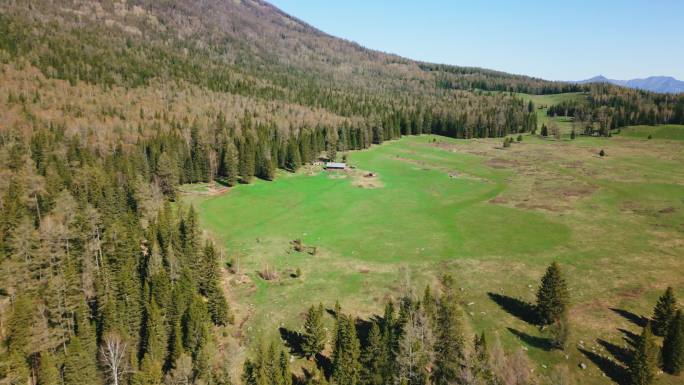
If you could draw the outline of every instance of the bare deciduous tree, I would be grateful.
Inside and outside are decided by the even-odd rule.
[[[117,333],[111,332],[104,337],[102,346],[100,348],[100,353],[104,368],[108,376],[110,383],[114,385],[119,385],[121,379],[126,370],[126,361],[125,361],[127,345],[126,344]]]

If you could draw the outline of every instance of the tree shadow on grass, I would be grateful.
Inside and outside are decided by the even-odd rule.
[[[550,351],[553,347],[550,340],[548,338],[535,336],[526,333],[510,327],[506,328],[513,334],[526,344],[535,348],[541,349],[546,351]]]
[[[632,358],[632,352],[630,349],[622,347],[602,339],[598,339],[597,342],[607,350],[614,358],[620,362],[625,365],[629,365]]]
[[[318,369],[319,368],[322,370],[326,378],[330,378],[332,375],[332,362],[330,358],[319,353],[317,353],[315,358]]]
[[[614,312],[623,317],[629,321],[642,328],[645,327],[648,321],[648,318],[623,309],[613,308],[609,308]]]
[[[633,348],[636,347],[641,337],[641,336],[637,334],[625,329],[619,328],[618,330],[624,335],[623,338],[626,342],[632,346]]]
[[[504,310],[510,314],[530,324],[536,324],[538,320],[535,306],[532,304],[516,298],[500,294],[489,292],[488,296]]]
[[[290,353],[301,358],[304,354],[302,346],[303,342],[303,337],[301,333],[287,329],[283,327],[280,327],[279,330],[281,337],[285,344],[289,349]]]
[[[580,348],[578,350],[600,369],[603,373],[616,383],[620,385],[628,385],[628,377],[626,369],[617,363],[607,357],[603,357],[591,351]]]

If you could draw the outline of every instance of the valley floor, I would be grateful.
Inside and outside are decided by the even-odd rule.
[[[456,140],[429,135],[405,138],[348,155],[351,172],[326,172],[313,166],[294,174],[283,173],[274,181],[238,186],[221,195],[187,197],[199,210],[201,221],[210,234],[223,243],[234,273],[226,273],[226,284],[237,315],[236,325],[226,331],[241,345],[280,337],[278,332],[300,331],[307,306],[321,302],[330,309],[338,299],[343,309],[364,318],[381,313],[380,303],[412,287],[420,295],[425,284],[435,285],[440,274],[451,272],[462,289],[465,316],[474,330],[497,334],[508,348],[523,346],[544,372],[561,363],[573,369],[582,384],[607,384],[623,370],[622,354],[631,333],[639,333],[643,316],[649,316],[658,295],[670,284],[684,298],[684,141],[630,139],[622,136],[554,141],[527,136],[507,149],[501,148],[501,140]],[[533,301],[538,282],[549,262],[556,260],[562,265],[571,287],[572,342],[566,352],[547,351],[539,330],[511,305]],[[679,379],[661,375],[658,383],[673,384]],[[293,247],[294,240],[301,240],[300,252]]]

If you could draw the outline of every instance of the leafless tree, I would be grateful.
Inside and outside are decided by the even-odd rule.
[[[126,370],[126,361],[125,361],[127,345],[126,344],[117,333],[111,332],[104,337],[102,346],[100,348],[100,353],[102,361],[111,384],[115,385],[119,385],[121,379]]]

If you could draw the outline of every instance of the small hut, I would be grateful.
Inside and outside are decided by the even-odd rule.
[[[346,163],[332,162],[327,162],[325,165],[325,169],[328,170],[345,170],[347,167]]]

